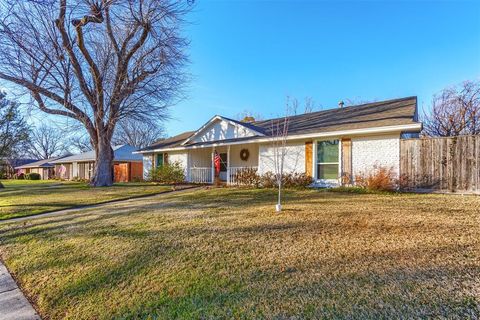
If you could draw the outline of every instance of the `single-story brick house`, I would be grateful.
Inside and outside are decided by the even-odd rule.
[[[37,161],[20,166],[16,167],[17,173],[29,174],[30,173],[39,173],[42,180],[46,180],[55,178],[54,164],[50,162],[64,158],[62,157],[52,157],[54,158],[45,159]]]
[[[342,107],[288,117],[287,152],[284,167],[284,172],[294,172],[305,173],[313,177],[317,185],[338,185],[345,181],[352,181],[356,174],[368,172],[379,166],[391,168],[398,173],[400,164],[400,139],[405,135],[417,135],[423,127],[418,117],[416,96],[372,103],[354,106]],[[237,172],[246,168],[255,168],[259,174],[274,172],[273,143],[274,129],[283,118],[249,122],[238,121],[217,115],[196,131],[186,132],[171,138],[157,142],[137,152],[143,155],[144,176],[148,174],[152,167],[159,166],[167,162],[178,162],[184,167],[187,182],[210,183],[214,180],[214,168],[213,159],[216,151],[220,156],[222,161],[220,179],[233,184]]]
[[[85,152],[49,162],[55,166],[55,176],[57,179],[72,180],[78,179],[85,180],[89,180],[93,177],[95,164],[95,152],[91,151]],[[133,181],[137,179],[142,179],[142,156],[137,154],[133,154],[135,147],[128,145],[112,146],[114,153],[114,165],[112,169],[114,174],[114,182],[126,182]]]

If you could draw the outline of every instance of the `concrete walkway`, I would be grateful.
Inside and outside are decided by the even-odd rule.
[[[157,197],[161,197],[164,195],[174,193],[181,193],[185,192],[192,191],[204,188],[204,186],[188,186],[180,189],[172,190],[168,190],[164,192],[151,195],[146,195],[136,196],[126,199],[122,199],[114,200],[97,204],[80,206],[69,209],[63,209],[24,217],[12,218],[13,219],[0,220],[0,225],[4,224],[27,221],[39,218],[68,214],[88,209],[101,208],[108,205],[115,204],[128,203],[136,200],[149,199]]]
[[[0,260],[0,320],[40,320],[40,317],[18,287],[6,268]]]

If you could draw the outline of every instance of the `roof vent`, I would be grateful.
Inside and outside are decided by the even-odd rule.
[[[339,100],[338,106],[339,108],[343,108],[344,106],[344,102],[342,99],[340,102]]]

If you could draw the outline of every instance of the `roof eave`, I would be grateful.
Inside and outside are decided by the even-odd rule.
[[[344,130],[337,131],[319,132],[304,134],[300,134],[287,136],[287,140],[292,140],[307,139],[350,135],[373,134],[380,133],[403,132],[420,132],[424,126],[419,122],[417,123],[399,125],[367,128]],[[171,148],[163,148],[134,152],[140,154],[146,154],[158,152],[174,151],[178,151],[192,149],[198,149],[207,147],[211,147],[229,145],[247,144],[256,143],[271,142],[275,137],[268,136],[263,138],[256,137],[252,137],[252,139],[235,142],[222,143],[222,139],[215,143],[208,144],[191,146],[183,146]]]

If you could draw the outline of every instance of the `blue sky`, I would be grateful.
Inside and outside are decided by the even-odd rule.
[[[367,100],[378,100],[417,95],[420,107],[428,107],[433,94],[446,87],[468,79],[478,79],[480,75],[480,2],[376,1],[335,2],[319,1],[218,1],[197,0],[195,9],[189,18],[191,23],[185,32],[191,41],[189,71],[193,77],[187,89],[187,98],[170,109],[171,120],[165,123],[168,135],[198,128],[215,114],[233,117],[246,110],[268,117],[282,114],[287,94],[302,101],[309,96],[324,109],[335,107],[340,99]]]

